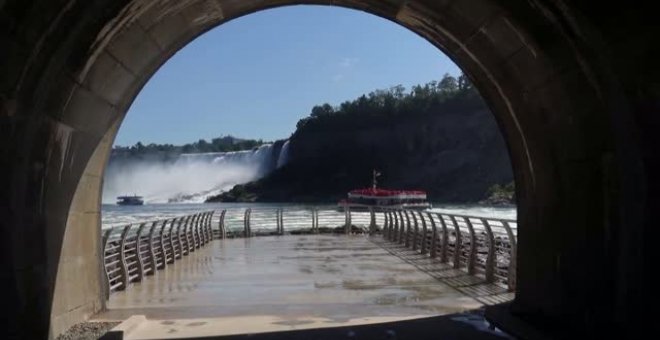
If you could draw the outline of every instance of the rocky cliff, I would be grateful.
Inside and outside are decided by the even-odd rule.
[[[228,193],[212,198],[208,201],[271,201],[333,202],[346,196],[348,190],[370,186],[372,168],[384,174],[379,178],[379,187],[398,189],[422,189],[428,192],[431,200],[435,202],[478,202],[487,197],[489,188],[495,184],[503,184],[512,182],[512,172],[505,144],[491,113],[480,98],[469,105],[453,105],[454,110],[446,106],[427,109],[431,113],[376,121],[364,126],[349,126],[305,133],[294,133],[290,140],[289,160],[287,164],[261,180],[236,187]]]

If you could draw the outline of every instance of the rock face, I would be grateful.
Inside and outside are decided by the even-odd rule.
[[[505,144],[491,113],[482,103],[472,110],[447,111],[384,124],[375,124],[371,128],[336,130],[303,135],[294,134],[290,141],[289,163],[262,180],[239,186],[227,194],[212,197],[209,201],[241,200],[241,196],[258,201],[266,202],[271,201],[332,202],[345,197],[348,190],[370,186],[372,169],[380,170],[379,186],[394,189],[420,189],[428,191],[430,200],[437,202],[479,202],[487,197],[488,189],[495,184],[504,184],[512,181],[512,170]]]

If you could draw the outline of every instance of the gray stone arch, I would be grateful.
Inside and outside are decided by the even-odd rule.
[[[90,311],[103,307],[93,286],[75,305],[53,303],[57,271],[66,271],[66,263],[77,263],[82,271],[98,270],[98,250],[68,250],[73,245],[98,239],[101,175],[109,154],[109,147],[128,107],[147,80],[173,54],[202,33],[230,19],[272,7],[299,4],[321,4],[341,6],[367,11],[405,26],[442,50],[468,74],[491,107],[507,143],[516,179],[519,216],[518,287],[510,312],[543,329],[550,319],[562,329],[590,331],[607,324],[626,330],[643,307],[643,248],[648,206],[654,202],[646,188],[655,182],[651,175],[658,165],[650,148],[656,137],[649,132],[658,122],[650,117],[658,95],[651,91],[653,78],[631,78],[621,69],[635,62],[650,66],[655,50],[643,49],[654,40],[647,29],[643,7],[631,8],[615,32],[607,18],[622,9],[600,4],[599,11],[590,10],[585,1],[570,5],[560,0],[507,1],[485,0],[253,0],[108,0],[30,1],[8,0],[0,2],[0,41],[6,52],[0,55],[3,73],[0,85],[1,205],[4,236],[2,264],[7,274],[1,285],[8,295],[8,308],[14,310],[9,330],[31,338],[44,337],[50,327],[51,307],[62,308],[62,313],[53,310],[53,318],[62,315],[63,325],[78,318],[70,313],[71,309]],[[635,56],[616,53],[626,34],[639,38],[630,44],[644,50]],[[75,287],[62,287],[59,296],[68,296]]]

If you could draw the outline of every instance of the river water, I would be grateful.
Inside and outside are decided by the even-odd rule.
[[[102,205],[102,227],[106,228],[128,224],[170,218],[205,211],[213,210],[220,211],[225,209],[236,212],[251,208],[254,212],[263,211],[273,211],[279,208],[284,208],[289,215],[304,214],[314,208],[322,210],[334,211],[335,205],[319,205],[288,203],[205,203],[195,204],[187,203],[185,204],[146,204],[142,206],[122,206],[106,204]],[[476,205],[458,205],[434,204],[431,211],[452,214],[515,220],[517,215],[516,207],[499,207]]]

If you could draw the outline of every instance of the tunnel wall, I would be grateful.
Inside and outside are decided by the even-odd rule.
[[[101,214],[99,210],[102,195],[103,174],[118,126],[118,121],[99,144],[83,173],[73,198],[68,216],[60,257],[54,293],[50,327],[51,339],[63,333],[72,326],[89,318],[104,308],[105,303],[106,278],[102,269],[103,255],[101,242],[102,234],[99,226],[101,219]]]
[[[514,170],[519,212],[518,286],[515,301],[507,311],[524,322],[559,337],[568,334],[621,334],[639,328],[651,304],[645,296],[650,295],[654,222],[660,196],[658,151],[659,67],[658,36],[660,31],[648,3],[603,3],[551,0],[512,1],[478,0],[353,0],[319,1],[271,0],[254,1],[230,0],[0,0],[0,71],[0,210],[2,227],[0,291],[6,293],[6,308],[16,312],[7,319],[4,331],[19,338],[43,338],[49,333],[52,306],[56,313],[76,305],[53,300],[57,274],[67,272],[66,268],[57,269],[66,229],[99,235],[83,226],[87,224],[70,217],[78,189],[88,188],[83,173],[103,167],[102,157],[94,157],[100,143],[121,119],[141,87],[172,54],[203,32],[229,19],[274,6],[302,3],[332,4],[360,9],[391,19],[420,34],[452,58],[472,80],[491,107],[506,140]],[[80,209],[90,216],[99,213],[100,206]],[[97,251],[90,247],[85,250],[93,259]],[[66,266],[74,263],[73,257],[64,256]]]

